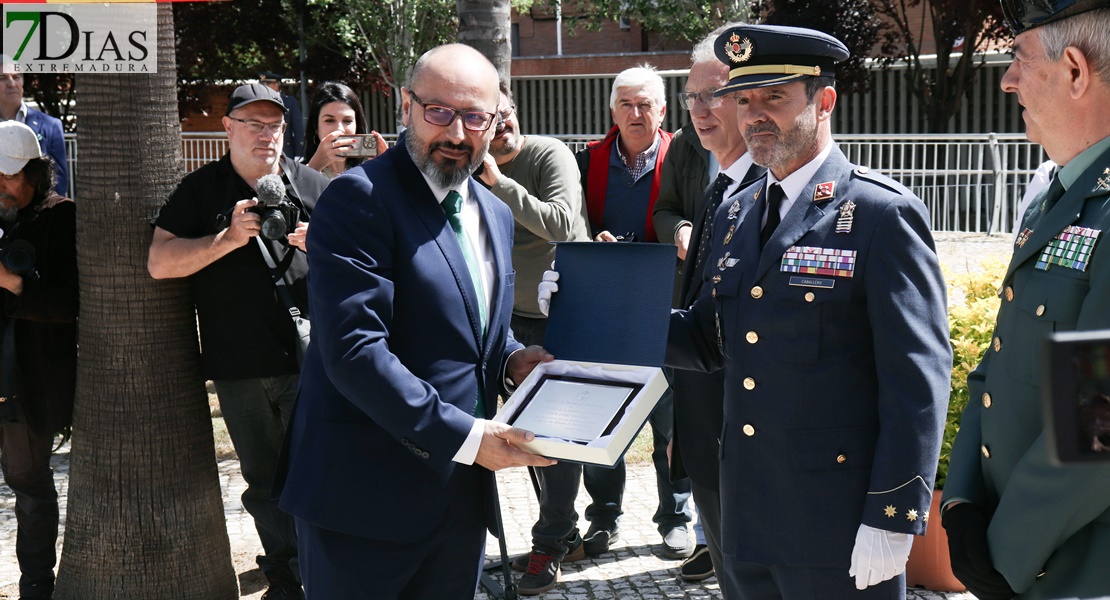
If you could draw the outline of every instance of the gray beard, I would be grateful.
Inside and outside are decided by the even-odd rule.
[[[461,166],[452,164],[442,165],[434,161],[430,155],[431,147],[427,148],[422,147],[416,136],[406,135],[406,147],[418,169],[440,187],[447,189],[455,188],[467,180],[481,163],[483,157],[488,149],[488,145],[469,162]]]

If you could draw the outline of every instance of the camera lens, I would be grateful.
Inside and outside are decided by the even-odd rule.
[[[275,208],[269,208],[261,211],[261,234],[265,239],[274,240],[279,240],[287,235],[288,229],[284,216],[281,211]]]
[[[30,273],[34,270],[35,256],[35,250],[33,246],[25,240],[13,240],[0,251],[0,260],[7,269],[14,273],[21,275],[25,275]]]

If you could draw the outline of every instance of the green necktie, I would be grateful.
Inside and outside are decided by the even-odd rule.
[[[476,254],[464,232],[460,214],[462,206],[462,197],[457,191],[451,190],[441,204],[448,221],[454,232],[467,265],[470,276],[477,298],[483,343],[486,329],[486,314],[485,297]],[[485,413],[481,391],[479,390],[474,416],[484,419]]]

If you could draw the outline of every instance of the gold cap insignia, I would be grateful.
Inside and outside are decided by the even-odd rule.
[[[725,54],[735,63],[740,63],[745,62],[750,59],[753,49],[753,45],[747,37],[742,39],[734,32],[729,39],[725,46]]]

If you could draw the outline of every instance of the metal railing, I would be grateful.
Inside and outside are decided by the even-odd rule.
[[[934,231],[955,232],[1006,233],[1012,232],[1016,209],[1028,180],[1034,171],[1046,158],[1040,146],[1030,142],[1021,134],[900,134],[894,135],[849,134],[833,136],[851,162],[867,166],[900,182],[922,199],[929,209]],[[214,133],[182,133],[182,147],[186,170],[190,171],[219,158],[228,150],[225,133]],[[70,189],[74,190],[74,175],[80,164],[75,140],[71,133],[65,137],[70,163]],[[575,152],[599,135],[561,135],[556,137],[563,140]],[[392,144],[397,136],[386,134],[387,141]]]

